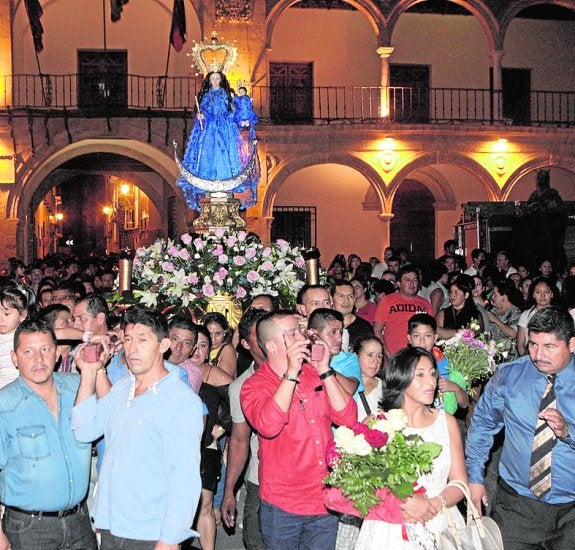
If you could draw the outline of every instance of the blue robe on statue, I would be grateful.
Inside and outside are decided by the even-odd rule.
[[[248,163],[252,149],[251,145],[244,142],[237,124],[234,120],[234,113],[228,111],[228,98],[225,90],[212,88],[203,96],[200,106],[200,110],[203,115],[203,121],[196,120],[189,139],[182,165],[195,176],[212,181],[229,179],[238,175]],[[242,209],[257,203],[257,185],[259,181],[259,165],[250,178],[231,192],[236,193],[241,193],[240,200]],[[180,176],[176,183],[182,188],[189,207],[200,210],[199,200],[205,195],[205,191],[193,186]]]

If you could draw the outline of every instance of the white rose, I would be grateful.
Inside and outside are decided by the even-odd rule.
[[[334,439],[337,447],[341,449],[347,453],[351,445],[355,436],[354,432],[350,429],[344,426],[342,426],[337,428],[334,435]]]
[[[407,425],[407,417],[401,409],[393,409],[385,413],[386,417],[389,422],[390,430],[394,432],[398,432],[403,430]]]
[[[369,455],[372,451],[372,447],[365,439],[364,434],[360,434],[355,436],[352,442],[349,452],[356,455],[361,456],[365,456]]]

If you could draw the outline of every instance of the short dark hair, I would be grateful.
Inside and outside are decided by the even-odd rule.
[[[400,268],[397,274],[397,281],[401,281],[402,278],[405,274],[410,273],[415,273],[418,277],[418,279],[421,279],[420,272],[416,265],[414,264],[406,264]]]
[[[108,304],[106,300],[100,294],[94,293],[90,293],[81,298],[77,302],[77,304],[81,302],[86,302],[86,311],[94,317],[100,313],[104,313],[106,318],[106,322],[108,322],[109,310]]]
[[[22,334],[27,335],[27,334],[44,333],[49,335],[54,345],[58,343],[54,332],[50,324],[46,320],[35,318],[29,318],[21,322],[15,330],[14,339],[14,350],[17,350],[20,344],[20,337]]]
[[[259,298],[264,298],[269,300],[271,304],[271,307],[272,311],[278,309],[279,305],[279,298],[280,297],[269,294],[262,293],[252,297],[246,310],[247,311],[248,309],[253,307],[252,305],[255,300]],[[262,308],[257,308],[260,309]]]
[[[162,313],[156,310],[142,306],[136,305],[124,311],[121,322],[122,329],[125,329],[128,324],[140,324],[149,327],[156,336],[159,341],[168,337],[168,325],[166,319]]]
[[[263,354],[267,357],[267,352],[265,348],[265,344],[268,340],[271,332],[270,327],[277,320],[297,315],[294,311],[288,310],[278,310],[273,312],[268,313],[258,320],[256,329],[257,333],[257,338],[258,344]],[[268,337],[265,337],[267,332]]]
[[[333,309],[327,308],[318,308],[312,312],[308,320],[308,328],[312,329],[319,330],[323,329],[328,322],[333,321],[338,321],[342,323],[344,322],[343,315],[339,312]]]
[[[547,306],[536,312],[530,320],[527,327],[530,333],[532,332],[554,334],[559,340],[563,340],[568,344],[575,335],[575,326],[573,318],[566,310],[555,306]]]
[[[257,322],[270,312],[260,308],[250,308],[242,315],[238,327],[238,334],[240,340],[248,340],[251,327],[257,324]]]
[[[332,298],[335,294],[337,287],[343,286],[347,286],[352,288],[353,291],[353,286],[350,281],[342,279],[334,279],[329,291]]]
[[[187,330],[193,334],[194,346],[197,341],[197,337],[198,331],[197,327],[193,321],[188,317],[183,315],[179,315],[172,318],[168,323],[168,331],[173,328],[178,329]]]
[[[434,358],[432,354],[422,348],[409,346],[400,350],[392,356],[388,364],[382,371],[383,385],[383,396],[380,403],[382,409],[386,411],[392,409],[399,408],[403,405],[405,391],[409,386],[413,379],[416,366],[420,359],[424,357],[429,359],[432,365],[437,366]]]
[[[303,302],[305,295],[309,290],[318,289],[324,290],[329,292],[328,288],[322,285],[316,284],[311,285],[307,284],[305,284],[299,291],[296,298],[296,304],[303,304]]]
[[[65,312],[70,313],[70,309],[63,304],[56,303],[58,304],[51,304],[46,307],[41,309],[37,316],[38,319],[46,321],[52,328],[57,318],[59,312]]]
[[[408,323],[408,334],[410,334],[418,327],[422,325],[428,326],[432,328],[434,332],[437,332],[437,322],[435,318],[430,315],[426,313],[418,313],[409,318]]]
[[[485,250],[481,248],[476,248],[472,250],[471,254],[471,258],[474,259],[478,258],[481,254],[484,254],[485,256]]]

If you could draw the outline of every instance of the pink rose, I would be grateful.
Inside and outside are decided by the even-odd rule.
[[[335,442],[332,438],[328,443],[326,447],[326,462],[328,466],[333,468],[338,462],[341,458],[341,453],[338,452],[336,446]]]
[[[271,271],[275,268],[274,267],[271,261],[267,260],[266,261],[262,263],[261,268],[264,271]]]
[[[243,242],[246,240],[247,234],[245,231],[239,231],[237,235],[238,241]]]
[[[169,255],[173,256],[177,256],[178,254],[178,248],[175,246],[171,246],[167,251]]]
[[[184,248],[179,251],[179,256],[182,260],[186,261],[190,259],[190,254],[187,249]]]
[[[242,266],[246,263],[246,259],[242,256],[235,256],[233,259],[234,264],[238,266]]]
[[[222,245],[220,244],[218,244],[212,251],[212,255],[214,256],[218,256],[222,255],[224,250]]]
[[[289,249],[289,244],[286,240],[282,239],[278,239],[276,242],[276,244],[280,249],[281,252],[284,253],[288,251]]]
[[[186,245],[189,245],[192,241],[192,237],[188,234],[190,233],[186,233],[181,236],[181,238],[182,242]]]
[[[204,242],[201,238],[196,238],[193,242],[194,246],[198,252],[200,250],[204,247]]]
[[[221,264],[227,264],[229,259],[227,255],[226,254],[222,254],[218,256],[218,262]]]
[[[210,284],[204,284],[202,287],[202,293],[204,296],[209,298],[214,296],[215,292],[214,287]]]
[[[369,431],[363,435],[367,441],[374,449],[379,449],[387,444],[389,437],[387,433],[383,433],[378,430],[369,429]]]
[[[215,237],[220,239],[226,234],[226,230],[221,228],[217,228],[214,233]]]
[[[221,266],[217,272],[217,274],[221,279],[225,279],[228,274],[228,270]]]
[[[262,252],[262,256],[264,257],[268,257],[271,255],[272,249],[269,247],[265,247]]]
[[[253,282],[257,281],[260,277],[259,273],[256,273],[258,272],[254,270],[250,270],[247,274],[247,279],[249,282]]]
[[[303,268],[305,264],[305,261],[301,256],[297,258],[295,262],[297,267],[299,268]]]
[[[245,256],[247,259],[251,259],[255,257],[256,256],[256,252],[255,248],[251,247],[250,247],[245,250]]]
[[[190,275],[188,278],[188,283],[191,285],[195,285],[199,282],[199,278],[198,277],[194,275]]]
[[[224,241],[226,242],[226,246],[231,247],[232,247],[236,244],[237,240],[236,237],[232,236],[230,236]]]
[[[238,287],[238,288],[235,293],[236,297],[240,299],[245,297],[247,294],[246,290],[242,287]]]
[[[352,427],[352,431],[353,431],[355,435],[364,434],[365,436],[370,429],[366,424],[358,422],[356,422]]]
[[[166,272],[172,272],[174,271],[174,267],[173,263],[166,261],[162,263],[162,270]]]

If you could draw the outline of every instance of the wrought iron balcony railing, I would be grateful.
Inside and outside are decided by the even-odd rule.
[[[340,86],[298,87],[276,87],[256,86],[251,91],[255,109],[262,122],[289,124],[372,123],[380,121],[429,124],[466,123],[525,125],[575,126],[575,91],[532,91],[520,100],[507,101],[503,92],[486,89],[385,87]],[[172,110],[177,117],[180,111],[194,109],[199,80],[192,77],[155,77],[132,75],[103,74],[92,75],[17,75],[0,77],[0,109],[16,111],[26,109],[56,111],[66,109],[71,116],[139,115],[139,111],[145,111],[147,116],[168,116]]]

